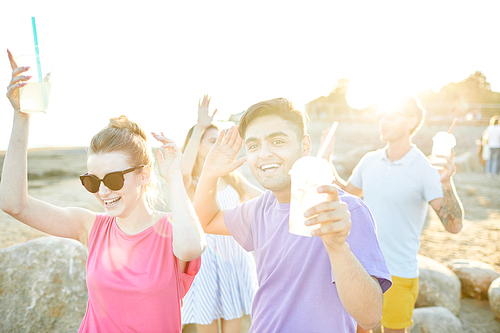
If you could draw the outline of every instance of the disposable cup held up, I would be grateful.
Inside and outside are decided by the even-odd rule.
[[[289,222],[289,232],[293,234],[304,236],[311,236],[311,231],[320,228],[320,225],[308,226],[304,224],[305,221],[304,212],[310,208],[328,199],[328,194],[324,193],[317,193],[318,186],[332,184],[335,178],[332,167],[327,160],[319,157],[307,156],[299,159],[295,162],[290,171],[291,179],[291,196]]]
[[[31,68],[21,75],[32,76],[25,86],[20,88],[20,111],[26,113],[46,113],[48,109],[50,97],[51,86],[52,62],[50,58],[46,57],[38,57],[35,55],[24,55],[16,58],[16,62],[19,67],[29,66]]]
[[[437,155],[451,156],[451,152],[452,148],[456,146],[456,140],[453,134],[443,131],[435,134],[432,140],[433,140],[432,153],[431,161],[434,163],[446,163],[446,159],[442,158],[438,158]]]

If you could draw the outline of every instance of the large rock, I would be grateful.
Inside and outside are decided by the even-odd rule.
[[[491,283],[488,291],[489,301],[490,307],[494,315],[496,320],[500,321],[500,278],[497,278]]]
[[[482,172],[484,169],[476,153],[466,152],[459,155],[454,158],[454,163],[456,167],[456,172]]]
[[[480,300],[469,298],[461,298],[461,309],[458,317],[462,323],[464,333],[485,333],[500,332],[500,322],[496,321],[487,300]]]
[[[87,301],[86,274],[85,269],[87,254],[83,246],[78,241],[54,237],[42,237],[21,244],[1,249],[0,254],[0,332],[77,332],[85,313]]]
[[[462,322],[448,309],[443,307],[426,307],[424,308],[419,308],[414,310],[413,315],[413,325],[407,331],[411,333],[459,333],[463,332]]]
[[[364,145],[358,145],[353,148],[347,152],[344,156],[335,158],[333,163],[336,163],[335,160],[338,160],[342,166],[344,171],[348,175],[350,175],[355,166],[359,163],[360,159],[368,152],[375,150],[375,146],[371,144],[366,144]],[[337,164],[334,165],[337,166]]]
[[[449,269],[445,266],[432,259],[418,255],[419,267],[419,294],[415,306],[417,307],[441,306],[450,310],[454,315],[458,315],[460,310],[461,284],[459,278]]]
[[[463,259],[454,259],[447,266],[458,276],[461,281],[462,287],[462,296],[482,300],[488,298],[488,289],[492,281],[499,277],[500,277],[500,273],[496,272],[492,266],[480,261]]]

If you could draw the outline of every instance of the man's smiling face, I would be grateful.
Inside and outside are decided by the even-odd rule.
[[[256,118],[249,123],[244,134],[244,138],[248,165],[252,173],[259,183],[265,188],[272,191],[277,194],[290,192],[290,178],[289,171],[295,161],[299,158],[308,154],[310,150],[310,140],[309,136],[300,139],[293,127],[293,123],[278,116],[274,115],[269,115]]]

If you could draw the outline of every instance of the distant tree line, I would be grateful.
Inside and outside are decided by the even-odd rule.
[[[430,89],[421,91],[417,95],[426,110],[428,117],[438,117],[442,116],[457,117],[465,117],[468,115],[475,119],[482,118],[487,118],[500,113],[500,92],[492,92],[490,83],[488,83],[485,75],[481,71],[477,71],[461,82],[453,82],[444,86],[437,92]],[[308,103],[306,109],[310,116],[319,118],[345,116],[353,116],[353,113],[368,113],[374,109],[373,105],[361,110],[355,110],[348,105],[346,98],[346,94],[349,88],[349,79],[343,78],[338,80],[337,84],[328,96],[322,96]]]
[[[489,117],[500,111],[498,106],[494,107],[479,106],[476,104],[500,104],[500,93],[492,91],[490,83],[488,83],[484,74],[480,71],[476,71],[466,79],[457,83],[453,82],[442,87],[437,93],[430,89],[421,91],[418,95],[422,104],[430,105],[425,110],[431,115],[446,115],[451,112],[456,116],[462,116],[469,112],[481,112],[482,117]],[[432,108],[431,105],[441,104],[445,103],[456,106],[449,108]]]

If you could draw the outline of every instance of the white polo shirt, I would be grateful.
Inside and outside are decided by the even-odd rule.
[[[391,275],[406,278],[413,278],[418,277],[418,265],[417,256],[420,246],[420,238],[430,201],[443,197],[442,186],[438,170],[432,167],[429,160],[414,144],[409,152],[402,158],[393,162],[388,159],[386,153],[387,147],[366,154],[355,168],[349,180],[351,184],[363,190],[363,199],[373,213],[376,221],[378,238]]]
[[[488,126],[487,131],[488,142],[488,146],[491,148],[500,148],[500,125],[496,125],[492,126]]]

